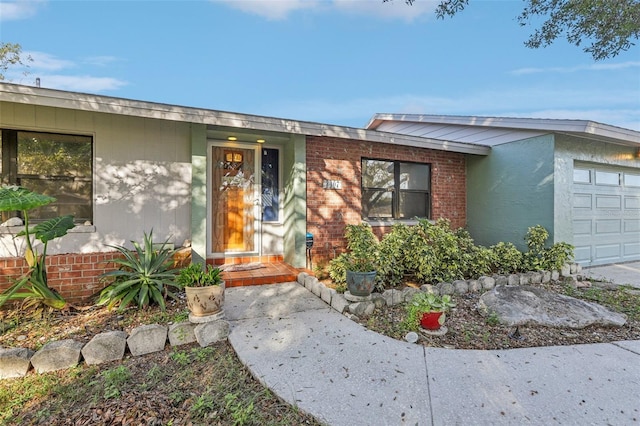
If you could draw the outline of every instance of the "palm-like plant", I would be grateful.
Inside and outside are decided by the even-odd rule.
[[[40,223],[29,230],[29,219],[28,210],[44,206],[53,202],[57,199],[46,195],[39,194],[19,186],[5,186],[0,189],[0,211],[21,211],[24,221],[24,230],[17,234],[16,237],[24,236],[26,245],[24,257],[29,267],[28,271],[11,286],[0,295],[0,306],[10,300],[23,300],[29,305],[43,304],[52,308],[61,309],[67,305],[66,301],[53,289],[48,286],[46,270],[46,254],[48,242],[56,238],[66,235],[68,230],[74,227],[73,216],[69,215],[53,218]],[[41,254],[33,247],[32,236],[43,244]]]
[[[102,291],[98,300],[98,305],[106,305],[110,309],[117,305],[119,310],[125,309],[131,302],[135,302],[139,308],[144,308],[156,302],[164,312],[166,308],[165,300],[167,296],[176,299],[175,294],[169,290],[169,287],[181,288],[175,281],[176,275],[173,259],[174,250],[167,247],[168,239],[158,248],[154,248],[153,237],[153,230],[148,235],[144,232],[144,240],[142,245],[132,240],[134,251],[132,251],[123,246],[113,245],[109,246],[122,254],[122,258],[117,258],[112,261],[121,267],[117,270],[111,271],[101,274],[101,279],[105,280],[115,278],[114,282]]]

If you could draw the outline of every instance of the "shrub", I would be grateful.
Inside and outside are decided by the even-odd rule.
[[[347,248],[350,252],[341,254],[329,262],[329,275],[336,284],[344,284],[346,281],[346,271],[349,270],[357,272],[368,272],[377,269],[376,261],[378,249],[378,241],[373,233],[370,225],[366,223],[362,223],[358,225],[346,225],[345,236],[347,243]]]
[[[517,272],[522,270],[523,266],[523,253],[518,250],[512,242],[500,242],[497,244],[490,247],[492,260],[492,264],[494,271],[500,274],[508,274]]]
[[[142,245],[132,240],[133,252],[122,246],[110,246],[122,254],[123,258],[117,258],[112,261],[120,266],[120,269],[107,272],[101,275],[101,279],[115,278],[115,281],[101,292],[97,305],[107,305],[109,310],[118,304],[120,310],[126,308],[131,302],[135,302],[139,308],[143,308],[152,303],[157,303],[164,312],[165,308],[165,300],[167,296],[176,299],[175,295],[169,291],[169,287],[181,288],[175,281],[176,271],[173,267],[173,258],[174,250],[167,248],[168,239],[163,243],[159,249],[154,249],[152,230],[148,235],[144,233],[144,240]]]
[[[548,231],[540,225],[529,228],[525,238],[529,251],[524,254],[524,269],[536,271],[541,270],[550,270],[559,269],[565,264],[573,259],[573,246],[564,242],[557,243],[546,249],[545,244],[549,236]]]

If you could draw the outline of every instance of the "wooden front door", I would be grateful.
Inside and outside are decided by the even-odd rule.
[[[212,147],[213,168],[212,179],[212,248],[214,253],[238,252],[249,252],[255,250],[255,158],[254,150],[226,147]]]

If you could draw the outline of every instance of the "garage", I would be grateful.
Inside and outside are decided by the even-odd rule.
[[[583,266],[591,266],[640,260],[640,170],[589,164],[576,162],[574,166],[573,181],[573,206],[572,210],[573,236],[573,244],[575,248],[575,260]]]

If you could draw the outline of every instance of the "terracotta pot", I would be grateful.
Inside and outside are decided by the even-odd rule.
[[[219,285],[201,287],[195,287],[185,286],[185,289],[188,308],[194,316],[199,317],[215,314],[221,311],[224,300],[225,281],[224,281]]]
[[[355,296],[360,296],[362,297],[369,296],[373,290],[375,285],[376,271],[366,272],[357,272],[346,270],[346,278],[347,288],[350,293]]]
[[[444,324],[445,316],[444,312],[427,312],[423,314],[420,323],[422,327],[428,330],[437,330]]]

